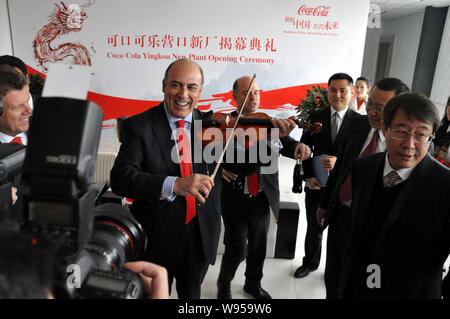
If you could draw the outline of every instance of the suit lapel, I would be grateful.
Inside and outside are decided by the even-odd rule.
[[[201,128],[200,121],[208,119],[211,119],[213,115],[212,111],[205,113],[200,112],[198,109],[194,109],[192,113],[191,138],[191,156],[193,164],[193,173],[200,173],[208,175],[213,172],[209,172],[208,165],[204,163],[203,156],[203,147],[201,139],[197,137],[201,136]]]
[[[357,200],[359,201],[358,210],[351,213],[354,217],[352,224],[356,222],[356,225],[352,225],[356,232],[363,230],[367,220],[369,216],[370,207],[372,203],[372,197],[375,191],[376,183],[379,179],[377,174],[382,174],[382,168],[383,166],[385,153],[381,153],[383,154],[378,155],[376,162],[371,169],[365,171],[362,185],[364,185],[364,190],[360,190],[358,193],[359,195]],[[358,237],[362,234],[358,234]]]
[[[353,131],[351,136],[355,136],[354,142],[353,142],[351,147],[350,148],[351,154],[349,154],[349,158],[353,158],[354,159],[358,158],[360,153],[361,153],[365,141],[371,129],[371,127],[368,121],[369,120],[362,122],[361,123],[361,127],[359,127]]]
[[[423,190],[427,187],[425,182],[428,178],[426,172],[430,166],[431,160],[429,153],[428,155],[419,163],[405,182],[405,184],[391,210],[388,215],[387,220],[382,230],[381,235],[400,218],[405,214],[412,213],[419,207],[421,207],[421,200],[423,197]]]
[[[191,138],[191,151],[192,167],[193,173],[203,173],[202,166],[202,154],[203,150],[201,140],[197,138],[200,129],[199,125],[197,125],[196,121],[202,121],[201,113],[195,108],[192,113]]]
[[[180,166],[172,160],[172,151],[175,150],[175,140],[171,138],[172,132],[170,127],[168,121],[164,108],[164,104],[162,103],[155,107],[159,109],[149,118],[152,124],[153,132],[163,153],[164,159],[168,165],[170,172],[176,167],[179,176],[181,172]]]

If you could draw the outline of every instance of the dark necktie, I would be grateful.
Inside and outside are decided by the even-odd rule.
[[[393,186],[402,181],[402,179],[398,174],[396,171],[392,171],[386,175],[383,179],[383,183],[385,188],[389,188]]]
[[[340,115],[336,112],[335,112],[332,117],[331,126],[331,135],[332,141],[333,143],[337,135],[338,131],[339,116]]]
[[[10,143],[14,143],[23,145],[23,143],[21,137],[17,136],[18,137],[14,137],[10,142]]]
[[[339,192],[339,200],[343,203],[348,202],[352,199],[351,178],[351,173],[350,173],[342,185]],[[360,155],[359,157],[361,157],[369,155],[375,153],[379,138],[379,134],[378,130],[375,130],[369,143]]]
[[[182,178],[191,175],[191,161],[190,144],[184,128],[185,120],[180,120],[176,122],[178,128],[177,133],[177,137],[178,153],[180,161],[181,171]],[[186,199],[186,225],[196,214],[196,203],[195,196],[191,195],[185,197]]]

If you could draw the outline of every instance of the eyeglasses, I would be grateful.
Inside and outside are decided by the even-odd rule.
[[[411,133],[413,132],[402,129],[393,129],[389,128],[387,129],[391,132],[390,136],[395,139],[400,140],[408,140],[412,134],[415,142],[418,143],[423,144],[428,143],[434,138],[434,134],[428,134],[421,132],[417,132]]]

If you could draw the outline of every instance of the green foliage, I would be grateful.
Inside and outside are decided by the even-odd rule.
[[[29,82],[30,92],[32,95],[39,96],[42,94],[42,90],[44,85],[45,80],[38,74],[29,74]]]
[[[297,118],[301,120],[308,121],[310,114],[315,111],[326,108],[330,106],[327,95],[327,89],[319,85],[317,86],[312,86],[311,89],[307,89],[307,94],[305,98],[300,103],[297,107]]]

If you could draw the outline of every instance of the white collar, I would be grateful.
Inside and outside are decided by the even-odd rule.
[[[173,116],[166,106],[166,104],[164,101],[164,109],[166,113],[166,115],[169,121],[172,125],[176,127],[176,122],[179,120],[183,120],[189,123],[189,125],[192,121],[192,112],[183,119],[184,118],[180,118]]]
[[[379,137],[379,142],[381,143],[385,143],[385,137],[384,137],[382,129],[380,129],[382,128],[378,129]],[[369,132],[368,136],[371,138],[376,129],[372,127],[371,128]]]
[[[348,109],[348,106],[344,109],[338,112],[339,111],[333,110],[335,109],[331,106],[330,105],[331,113],[331,118],[333,117],[334,113],[338,113],[340,119],[342,120],[344,117]]]
[[[27,139],[27,135],[24,132],[19,134],[15,136],[11,136],[2,132],[0,132],[0,142],[3,143],[9,143],[16,137],[20,137],[22,140],[25,145],[26,143]]]
[[[393,169],[390,164],[388,158],[388,152],[386,152],[384,168],[383,174],[383,178],[385,176],[392,171],[396,171],[398,175],[402,178],[402,181],[404,181],[408,179],[415,167],[416,166],[409,168],[404,168],[397,170]]]

